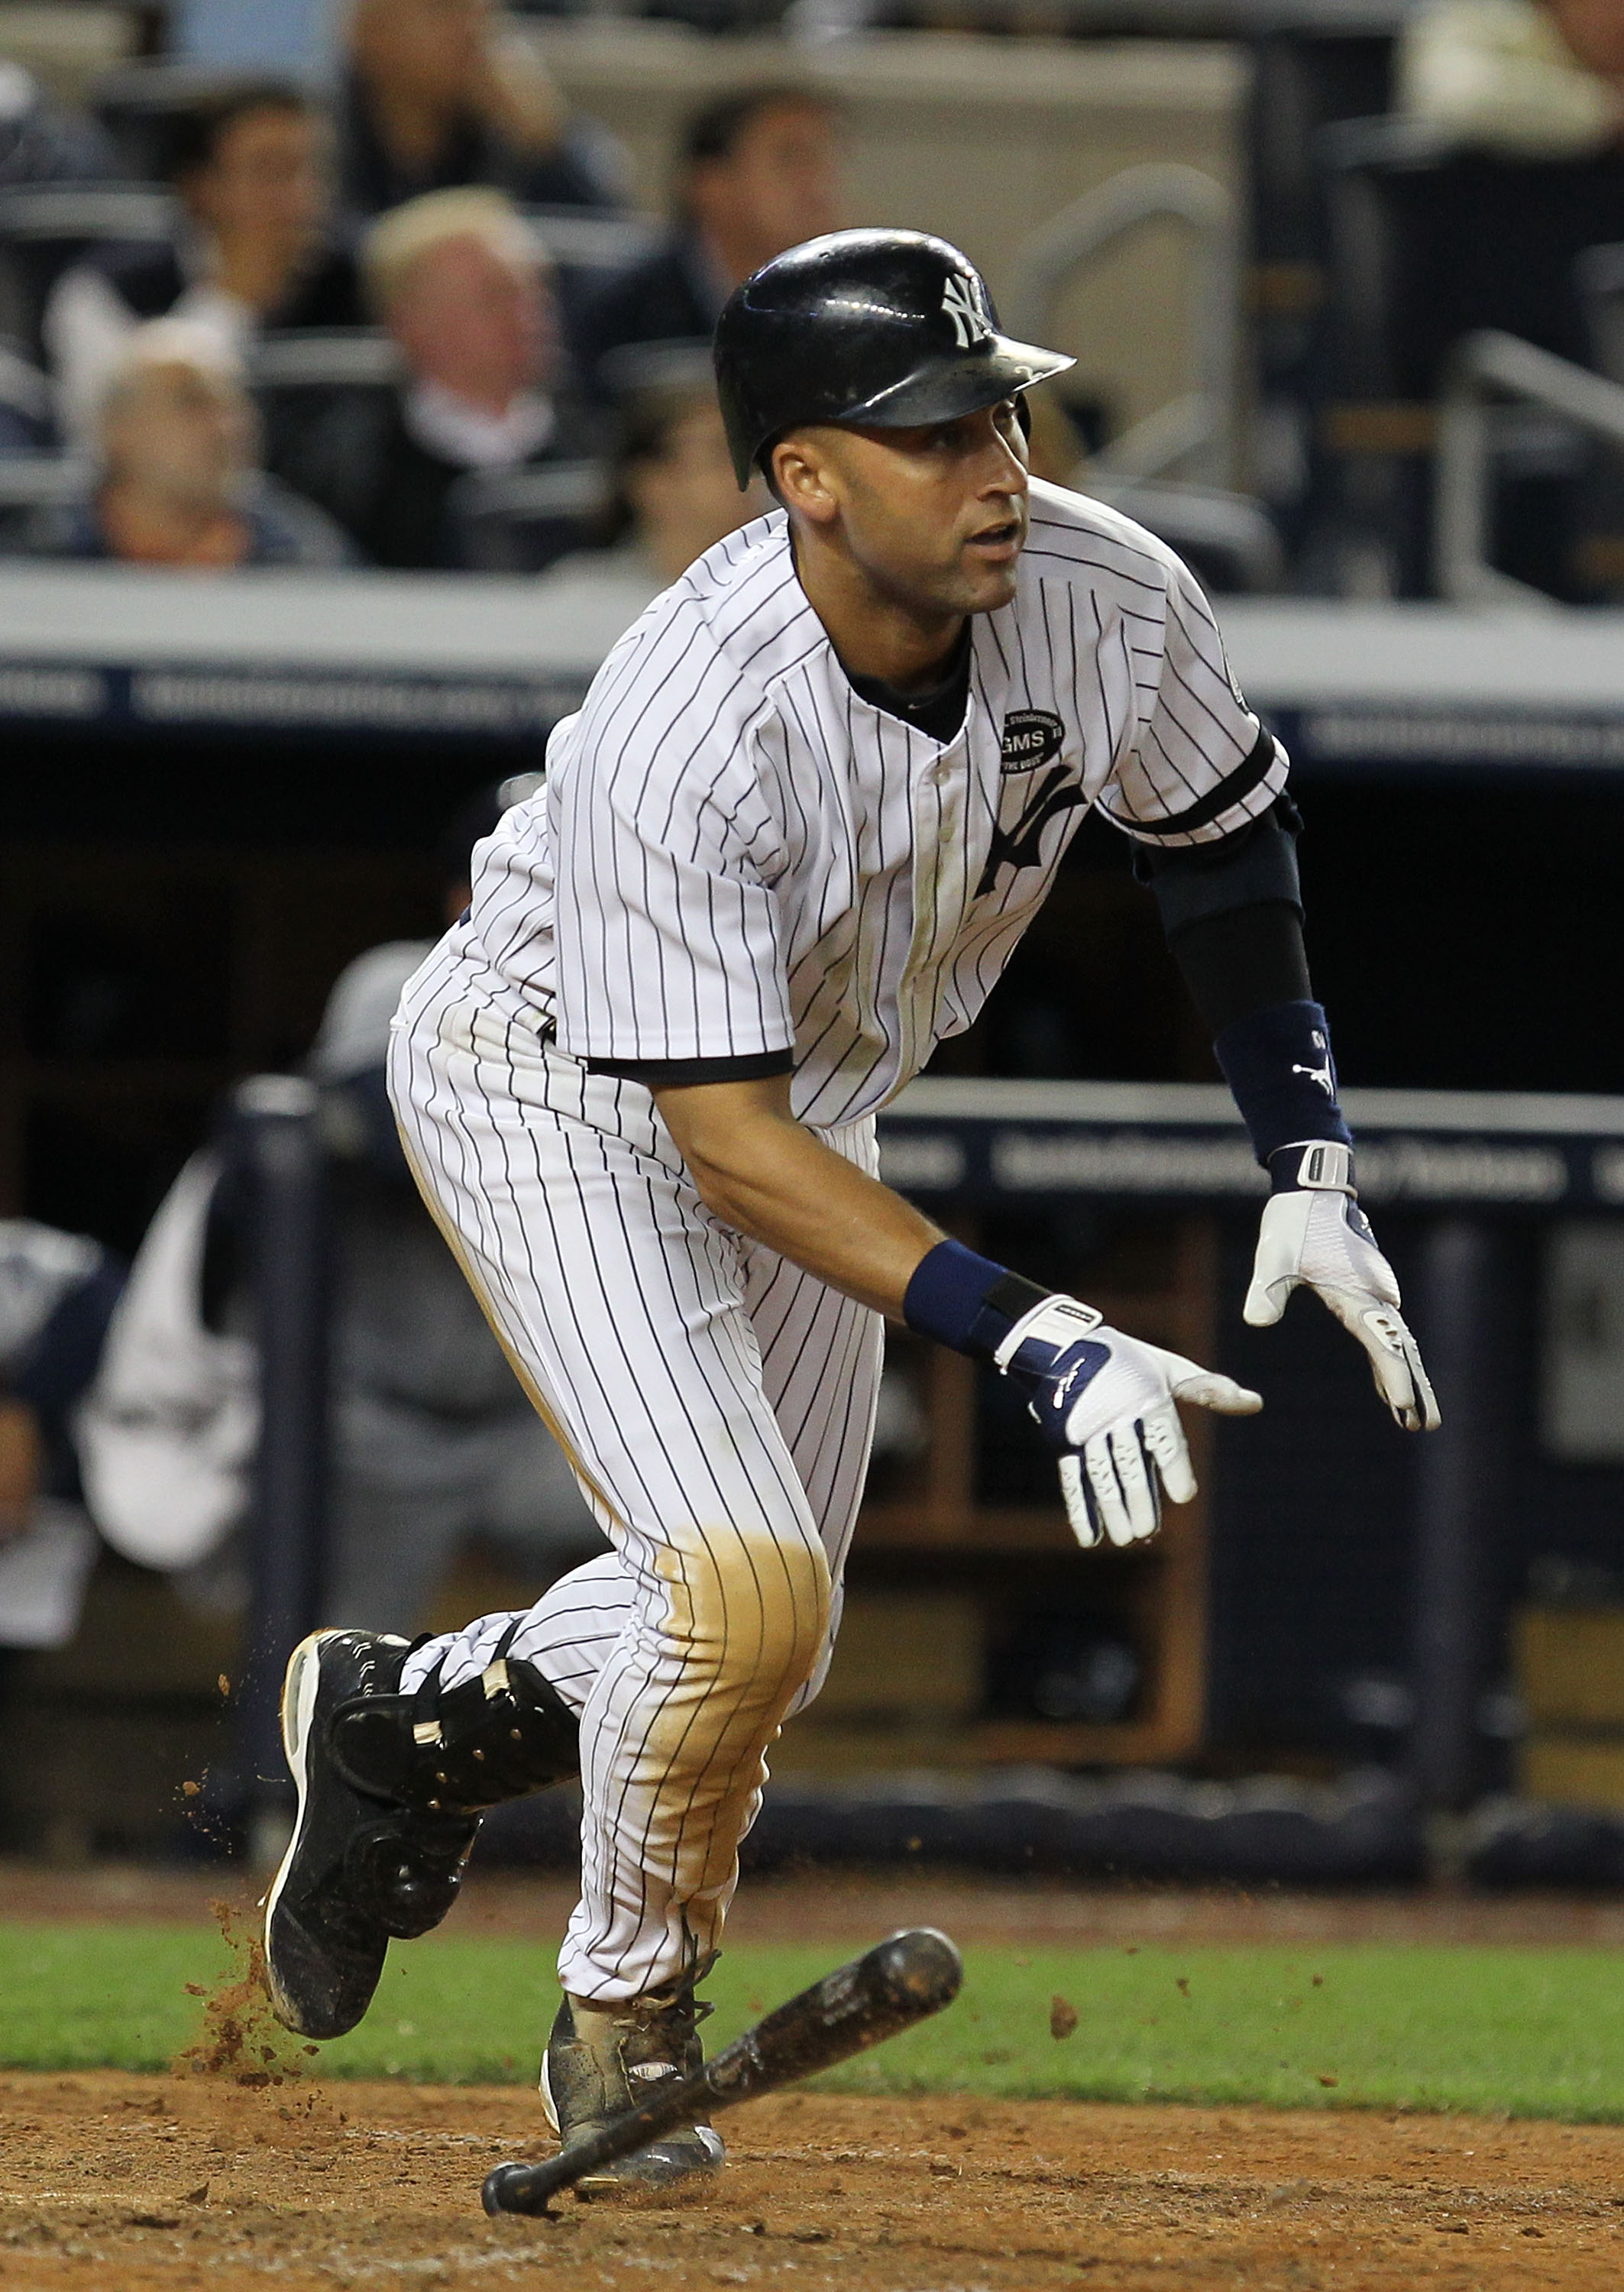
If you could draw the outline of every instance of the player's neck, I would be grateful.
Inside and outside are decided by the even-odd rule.
[[[798,531],[792,537],[797,569],[805,593],[848,674],[886,684],[902,695],[929,692],[942,682],[965,625],[965,614],[918,607],[881,590],[862,569],[841,553],[808,543]]]

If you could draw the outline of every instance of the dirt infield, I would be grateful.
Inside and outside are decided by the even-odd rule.
[[[744,2110],[724,2124],[734,2159],[723,2180],[678,2203],[589,2207],[563,2199],[555,2223],[486,2222],[477,2191],[492,2163],[546,2150],[539,2105],[525,2089],[238,2083],[262,2033],[247,2028],[219,2056],[217,2075],[0,2074],[0,2292],[173,2292],[265,2284],[279,2292],[545,2282],[563,2292],[696,2292],[727,2285],[840,2292],[1403,2292],[1434,2284],[1466,2292],[1616,2292],[1624,2282],[1624,2129],[1428,2116],[788,2094]],[[731,1931],[750,1942],[869,1940],[899,1924],[941,1923],[963,1941],[1010,1943],[1414,1941],[1613,1945],[1624,1940],[1624,1903],[1435,1895],[1347,1898],[1013,1884],[922,1871],[879,1878],[841,1875],[747,1885]],[[209,1896],[252,1885],[116,1868],[63,1874],[0,1865],[0,1916],[36,1920],[158,1918],[210,1925]],[[486,1874],[456,1913],[463,1933],[535,1937],[542,1997],[572,1890],[562,1878]]]
[[[723,2180],[683,2203],[610,2207],[564,2202],[556,2222],[486,2222],[477,2186],[493,2161],[537,2148],[540,2111],[523,2091],[374,2086],[245,2091],[215,2079],[97,2075],[0,2077],[0,2285],[24,2292],[172,2292],[264,2283],[281,2292],[332,2292],[332,2288],[538,2284],[564,2292],[710,2292],[714,2286],[780,2286],[788,2292],[1401,2292],[1432,2284],[1470,2292],[1615,2292],[1624,2275],[1624,2131],[1419,2117],[1286,2116],[1254,2111],[788,2096],[754,2105],[730,2121],[734,2161]]]

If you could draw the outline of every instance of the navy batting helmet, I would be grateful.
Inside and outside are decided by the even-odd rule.
[[[969,259],[945,240],[916,231],[872,229],[835,232],[796,246],[761,268],[732,294],[717,324],[714,356],[719,394],[734,464],[742,488],[765,446],[802,422],[901,428],[953,419],[1019,393],[1074,364],[1070,358],[1003,336],[984,281]]]

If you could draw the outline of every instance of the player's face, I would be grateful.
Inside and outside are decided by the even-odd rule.
[[[808,512],[837,529],[845,552],[880,594],[931,617],[994,611],[1011,600],[1028,524],[1026,445],[1012,399],[953,421],[903,430],[827,427],[796,433],[796,441],[816,459],[819,502]]]

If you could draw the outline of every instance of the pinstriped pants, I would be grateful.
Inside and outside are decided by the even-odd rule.
[[[535,1661],[580,1715],[583,1796],[582,1895],[559,1958],[562,1986],[578,1997],[616,2000],[655,1989],[715,1947],[737,1881],[737,1846],[757,1810],[767,1751],[784,1717],[816,1692],[838,1625],[840,1577],[867,1467],[882,1348],[880,1318],[719,1223],[705,1208],[647,1089],[588,1071],[538,1039],[537,1023],[442,947],[406,987],[392,1037],[390,1092],[416,1178],[532,1399],[561,1441],[614,1549],[557,1583],[527,1618],[510,1651]],[[446,1688],[478,1672],[511,1617],[496,1614],[427,1644],[410,1658],[403,1684],[413,1689],[437,1663]],[[877,1164],[872,1120],[822,1134],[835,1150],[871,1171]]]

